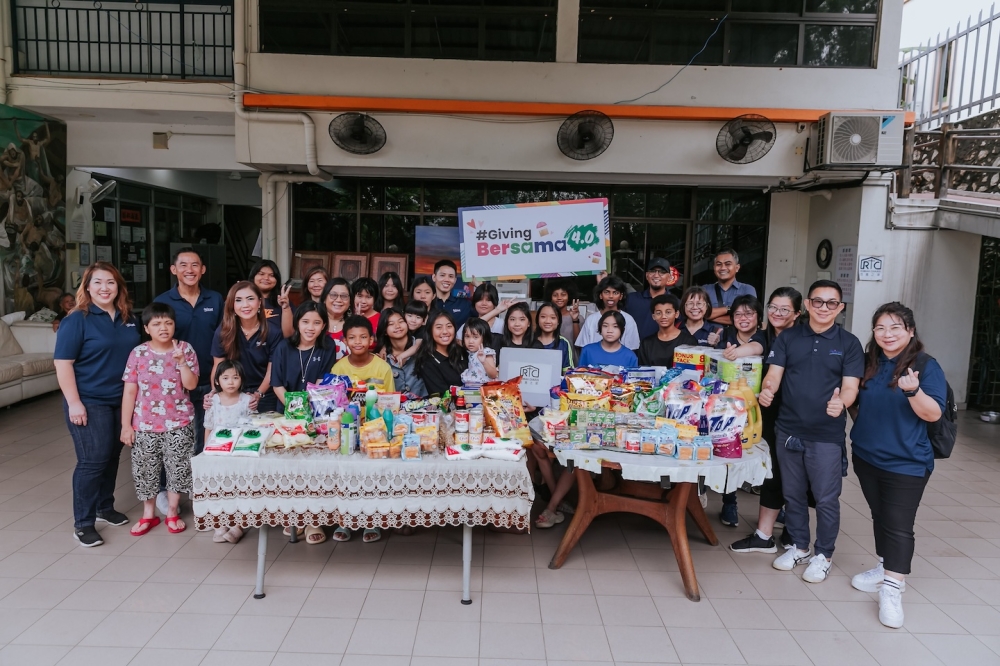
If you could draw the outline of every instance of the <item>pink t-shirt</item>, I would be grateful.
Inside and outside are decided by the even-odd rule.
[[[194,417],[194,408],[182,383],[180,371],[170,352],[161,353],[152,350],[146,342],[134,348],[129,356],[123,378],[124,382],[138,384],[138,389],[132,423],[134,430],[149,432],[165,432],[182,428],[190,424]],[[183,341],[184,359],[195,375],[199,374],[197,355],[189,343]]]

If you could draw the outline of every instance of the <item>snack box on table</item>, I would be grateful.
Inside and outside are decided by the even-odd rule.
[[[706,366],[708,363],[708,348],[701,346],[682,345],[675,348],[674,355],[674,367],[683,370],[689,370],[697,374],[699,380],[705,376]]]

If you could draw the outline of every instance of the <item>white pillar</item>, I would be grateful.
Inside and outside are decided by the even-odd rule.
[[[556,34],[556,62],[577,63],[580,0],[558,0]]]

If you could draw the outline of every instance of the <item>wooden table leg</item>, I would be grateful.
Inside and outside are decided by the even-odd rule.
[[[719,545],[719,540],[715,534],[700,502],[697,492],[689,492],[686,503],[688,512],[710,545],[715,546]]]
[[[686,520],[687,507],[689,498],[697,494],[691,492],[692,483],[679,483],[674,485],[668,496],[663,524],[667,530],[678,566],[687,597],[693,601],[700,601],[700,594],[688,540]]]
[[[578,501],[575,513],[549,565],[549,569],[558,569],[563,565],[569,554],[579,541],[593,520],[598,514],[598,495],[590,473],[577,467],[574,471],[577,482]]]

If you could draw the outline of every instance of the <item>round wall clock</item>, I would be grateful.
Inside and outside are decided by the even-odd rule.
[[[825,269],[830,265],[832,257],[832,244],[830,240],[825,239],[820,242],[816,252],[816,261],[820,269]]]

